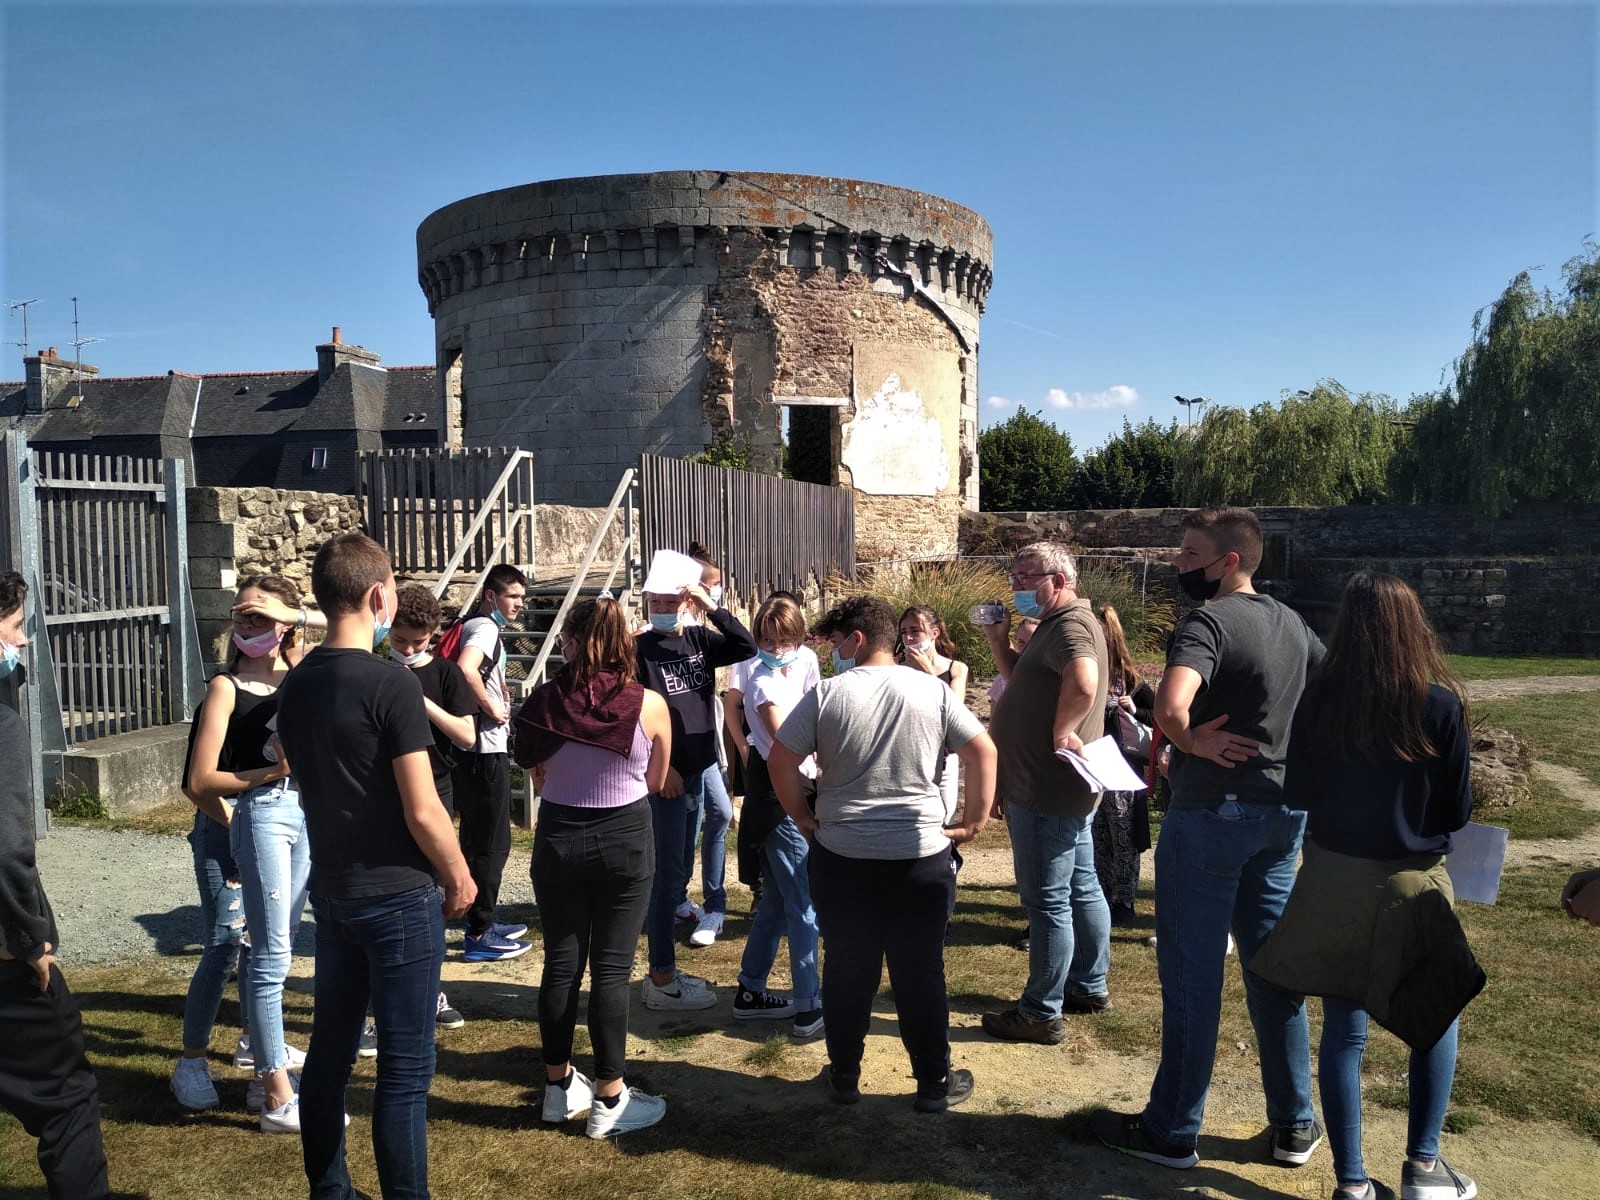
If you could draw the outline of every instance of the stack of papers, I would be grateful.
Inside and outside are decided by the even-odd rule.
[[[1061,748],[1056,748],[1055,755],[1071,765],[1095,792],[1112,791],[1120,792],[1146,790],[1147,784],[1143,777],[1129,765],[1115,739],[1109,735],[1086,744],[1080,754]]]

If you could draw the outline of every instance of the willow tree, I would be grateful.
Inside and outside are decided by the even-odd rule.
[[[1353,398],[1336,380],[1323,380],[1309,393],[1286,394],[1278,406],[1260,406],[1251,413],[1255,427],[1255,503],[1266,505],[1332,505],[1382,503],[1389,498],[1388,479],[1390,462],[1401,434],[1399,409],[1387,396],[1368,394]]]
[[[1199,426],[1185,429],[1175,450],[1174,479],[1178,503],[1187,506],[1230,504],[1248,505],[1253,503],[1256,471],[1254,453],[1255,427],[1250,413],[1238,408],[1217,408],[1207,413]]]

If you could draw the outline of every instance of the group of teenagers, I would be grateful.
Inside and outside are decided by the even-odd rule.
[[[736,844],[740,875],[758,889],[731,1010],[734,1019],[789,1020],[795,1039],[826,1038],[825,1092],[837,1103],[857,1102],[871,1009],[886,965],[920,1112],[941,1112],[973,1095],[973,1073],[951,1063],[944,950],[963,846],[998,813],[1006,819],[1029,940],[1028,980],[1016,1005],[982,1019],[993,1037],[1059,1043],[1064,1015],[1109,1009],[1109,925],[1134,895],[1100,849],[1108,806],[1135,811],[1137,796],[1093,791],[1069,761],[1125,707],[1144,708],[1171,747],[1169,804],[1155,849],[1156,949],[1162,993],[1161,1062],[1142,1112],[1095,1112],[1090,1127],[1111,1148],[1176,1170],[1194,1166],[1217,1040],[1225,957],[1235,940],[1258,1045],[1273,1161],[1305,1164],[1326,1135],[1313,1110],[1306,996],[1322,997],[1321,1100],[1341,1200],[1393,1196],[1362,1161],[1360,1067],[1370,1016],[1412,1047],[1410,1120],[1399,1193],[1407,1200],[1467,1199],[1477,1187],[1440,1157],[1439,1136],[1454,1074],[1458,1015],[1485,982],[1458,923],[1443,858],[1472,808],[1464,704],[1413,591],[1397,578],[1362,571],[1349,579],[1326,647],[1295,613],[1252,587],[1262,536],[1249,510],[1217,507],[1185,516],[1178,585],[1199,604],[1178,622],[1158,689],[1141,697],[1122,641],[1078,594],[1071,554],[1052,542],[1023,547],[1011,563],[1012,604],[1033,625],[1012,641],[1009,618],[984,626],[1003,679],[987,732],[962,701],[965,679],[933,614],[858,595],[835,606],[810,629],[793,596],[769,595],[747,629],[720,601],[720,574],[705,560],[699,582],[647,595],[648,628],[631,628],[622,604],[604,597],[574,606],[558,631],[564,668],[510,713],[498,629],[516,616],[527,581],[497,567],[452,656],[431,652],[441,615],[426,591],[397,588],[386,552],[359,532],[330,538],[311,565],[316,614],[280,579],[247,579],[237,595],[231,656],[196,719],[184,789],[199,811],[191,840],[209,930],[189,994],[174,1092],[191,1109],[217,1102],[204,1061],[227,973],[238,970],[246,1029],[234,1061],[252,1063],[263,1130],[298,1131],[312,1198],[357,1198],[345,1161],[345,1086],[364,1046],[376,1051],[372,1142],[384,1197],[427,1196],[426,1112],[437,1028],[460,1022],[439,988],[446,919],[465,919],[468,957],[490,962],[526,951],[525,929],[493,920],[509,818],[472,788],[520,763],[540,794],[531,870],[544,953],[538,999],[546,1122],[580,1120],[597,1139],[659,1123],[667,1102],[626,1085],[624,1056],[635,949],[645,931],[649,965],[641,996],[649,1009],[711,1008],[711,985],[677,968],[674,934],[682,914],[703,946],[722,933],[727,793],[717,746],[735,728],[745,796]],[[0,1000],[8,1022],[24,982],[51,1004],[50,1071],[88,1088],[17,1089],[17,1049],[0,1066],[0,1097],[37,1136],[51,1195],[105,1195],[97,1110],[75,1009],[50,955],[58,938],[35,874],[36,901],[13,902],[6,873]],[[305,1054],[283,1041],[282,989],[300,909],[308,897],[316,918],[313,1032]],[[0,633],[21,644],[20,585],[0,578]],[[592,1068],[579,1071],[573,1044],[585,969]],[[703,909],[688,904],[689,867],[703,819]],[[767,981],[786,938],[791,990],[778,994]],[[1568,912],[1585,917],[1587,874],[1569,884]],[[833,672],[823,680],[811,638],[829,643]],[[715,672],[736,668],[719,716]],[[308,624],[327,627],[314,652],[299,644]]]

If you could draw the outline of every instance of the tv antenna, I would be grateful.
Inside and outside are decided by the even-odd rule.
[[[75,295],[72,299],[74,311],[74,335],[73,344],[75,351],[75,382],[76,394],[71,406],[75,407],[82,402],[82,371],[81,350],[83,346],[98,343],[106,340],[100,337],[82,338],[79,329],[78,299]]]
[[[38,298],[19,301],[6,300],[9,311],[21,311],[23,324],[23,336],[20,342],[10,341],[5,344],[20,345],[25,359],[28,354],[29,341],[28,328],[28,315],[27,310],[30,305],[40,302]]]

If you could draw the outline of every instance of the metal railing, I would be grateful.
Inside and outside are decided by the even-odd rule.
[[[641,505],[640,554],[645,563],[659,549],[687,550],[690,541],[700,541],[721,567],[728,591],[746,599],[776,590],[802,591],[811,577],[821,582],[833,574],[855,577],[855,516],[853,494],[845,489],[646,454],[640,459]]]
[[[533,454],[513,447],[483,447],[366,451],[358,460],[358,493],[368,533],[388,550],[398,574],[439,574],[447,579],[458,570],[481,573],[501,561],[530,565],[534,558],[534,533],[530,514],[534,503]]]
[[[5,433],[0,476],[8,502],[0,512],[0,563],[22,574],[28,584],[32,673],[24,704],[33,735],[36,818],[42,830],[44,803],[61,753],[90,740],[189,720],[204,691],[188,574],[185,472],[183,461],[33,452],[19,431]]]

